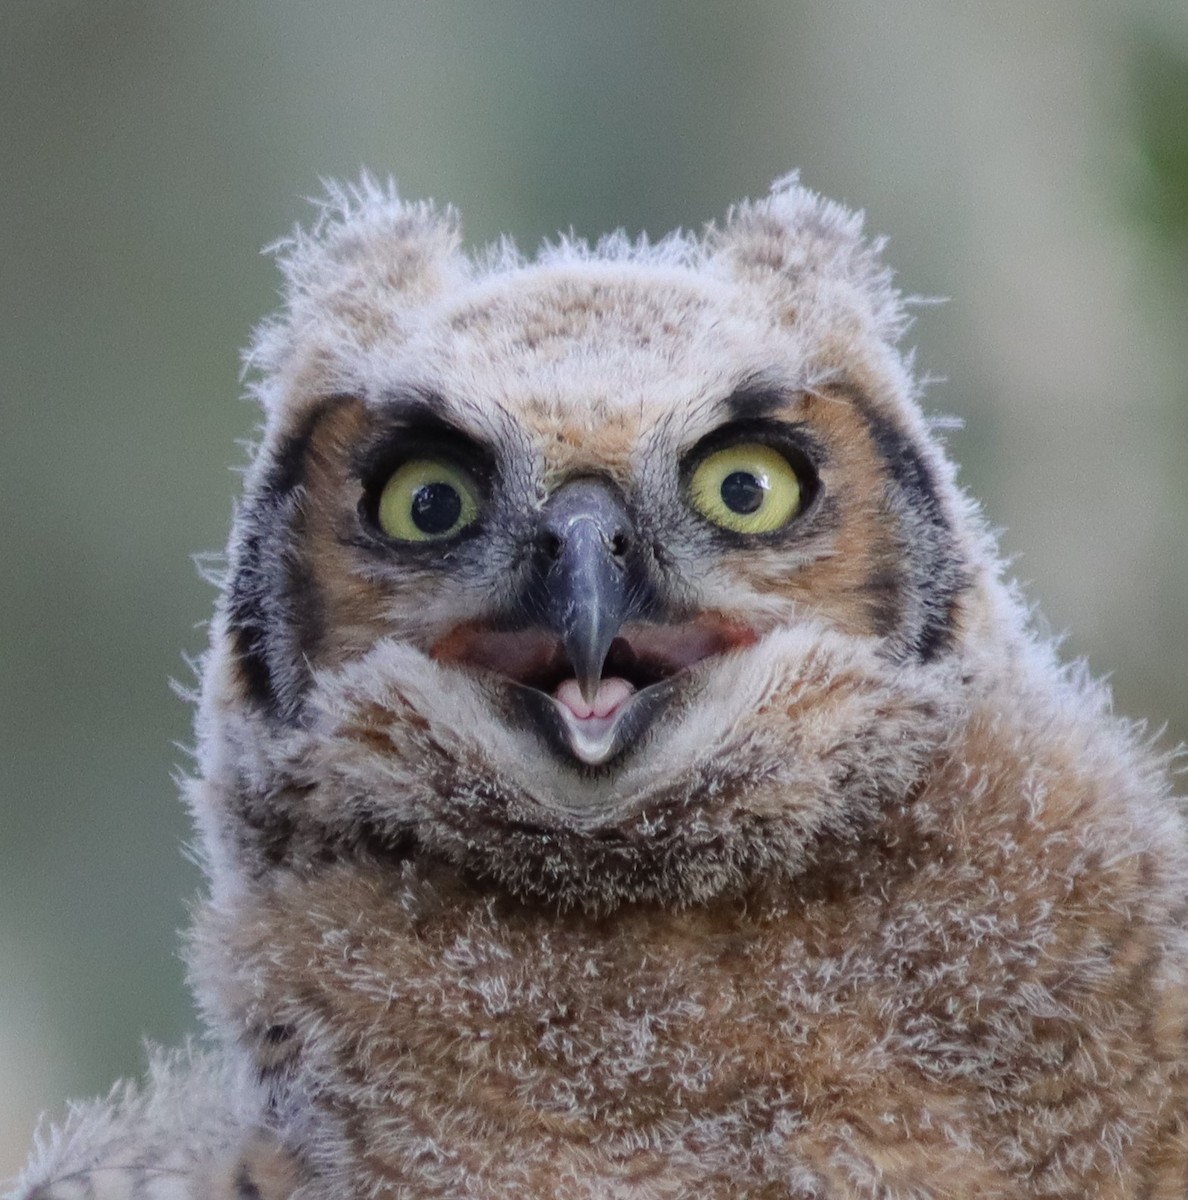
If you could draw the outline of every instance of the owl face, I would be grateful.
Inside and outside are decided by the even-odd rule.
[[[691,899],[741,882],[777,861],[791,869],[826,831],[844,829],[912,779],[936,741],[968,618],[971,580],[943,462],[923,433],[892,338],[900,320],[850,218],[795,189],[739,213],[711,240],[664,251],[562,247],[532,266],[515,261],[480,271],[459,258],[438,217],[374,196],[292,251],[290,313],[264,332],[257,354],[270,421],[237,526],[217,643],[222,651],[206,707],[225,753],[222,837],[252,870],[322,854],[442,858],[520,893],[595,906],[651,894]]]

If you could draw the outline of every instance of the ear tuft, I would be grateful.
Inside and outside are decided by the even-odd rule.
[[[880,258],[886,240],[865,237],[863,213],[849,210],[800,185],[797,172],[777,179],[766,199],[744,202],[729,211],[724,228],[710,233],[710,249],[725,262],[734,275],[763,286],[774,287],[783,304],[785,319],[793,323],[803,308],[820,311],[823,305],[839,317],[846,310],[879,338],[894,343],[908,324],[901,295],[893,285],[893,274]]]
[[[295,229],[292,235],[267,248],[275,255],[285,277],[290,301],[304,294],[323,297],[351,288],[382,289],[416,302],[434,296],[444,282],[441,269],[457,252],[461,235],[459,215],[452,207],[439,212],[431,202],[407,203],[401,200],[391,177],[383,185],[365,172],[358,183],[346,185],[327,180],[325,197],[313,200],[319,211],[310,230]]]
[[[297,357],[325,357],[338,344],[364,349],[381,340],[402,337],[409,315],[441,294],[469,269],[460,252],[461,222],[454,208],[437,209],[432,202],[402,202],[392,179],[382,183],[364,172],[358,182],[346,185],[328,181],[324,198],[314,200],[318,213],[309,228],[296,227],[291,235],[265,249],[275,256],[284,278],[282,311],[259,330],[245,358],[247,368],[268,377],[279,373]]]

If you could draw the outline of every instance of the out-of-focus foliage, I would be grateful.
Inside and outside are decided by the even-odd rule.
[[[1147,169],[1141,178],[1138,193],[1138,213],[1167,244],[1169,251],[1180,251],[1179,267],[1188,266],[1188,49],[1170,46],[1153,37],[1137,41],[1130,69],[1133,89],[1138,143]],[[1188,276],[1180,274],[1177,281],[1188,291]]]
[[[252,409],[239,401],[238,349],[276,300],[274,268],[256,252],[305,216],[320,177],[394,172],[405,194],[458,203],[472,244],[510,230],[528,249],[558,230],[651,232],[700,223],[794,167],[811,186],[867,210],[906,291],[953,300],[921,309],[914,332],[931,408],[965,418],[952,448],[1052,628],[1071,630],[1066,649],[1113,676],[1121,711],[1168,724],[1170,742],[1188,736],[1188,307],[1188,11],[1181,0],[1053,0],[1042,5],[798,0],[441,1],[203,0],[15,0],[0,6],[0,835],[0,1177],[20,1165],[37,1112],[138,1070],[141,1035],[170,1043],[193,1026],[175,936],[200,877],[179,849],[189,830],[170,773],[185,761],[190,715],[166,682],[190,677],[180,655],[200,652],[212,597],[189,556],[222,545]]]
[[[1169,556],[1146,583],[1160,599],[1160,616],[1153,641],[1156,646],[1183,645],[1188,617],[1188,472],[1181,469],[1188,446],[1188,87],[1188,39],[1168,40],[1146,30],[1133,37],[1128,65],[1130,112],[1139,164],[1128,189],[1136,226],[1147,235],[1151,283],[1143,298],[1145,312],[1173,371],[1166,399],[1166,432],[1164,501],[1171,512],[1174,533]],[[1188,733],[1188,676],[1183,655],[1173,650],[1162,669],[1147,676],[1148,703],[1163,708],[1181,742]]]

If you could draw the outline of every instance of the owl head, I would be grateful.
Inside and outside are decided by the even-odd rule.
[[[906,326],[904,304],[856,216],[786,180],[697,237],[679,232],[655,243],[613,235],[592,246],[565,239],[528,260],[507,244],[468,258],[454,211],[408,203],[371,182],[331,195],[313,226],[279,245],[286,300],[248,354],[266,421],[234,526],[199,718],[204,774],[193,793],[216,896],[284,872],[352,858],[395,870],[426,864],[526,902],[604,911],[624,902],[690,903],[802,871],[813,856],[857,838],[881,806],[904,802],[951,726],[961,687],[1001,653],[1010,623],[984,537],[920,411],[909,362],[896,346]]]

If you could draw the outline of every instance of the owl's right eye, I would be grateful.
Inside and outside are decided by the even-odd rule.
[[[419,458],[407,461],[398,467],[383,486],[376,511],[377,523],[386,535],[398,541],[423,543],[448,539],[461,532],[479,517],[479,492],[469,474],[447,459]]]

